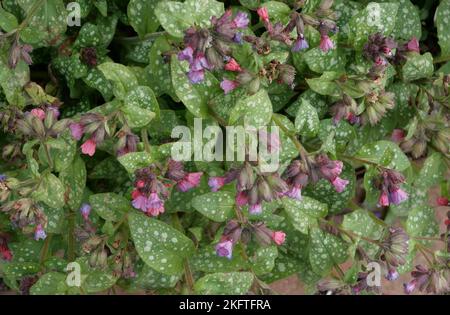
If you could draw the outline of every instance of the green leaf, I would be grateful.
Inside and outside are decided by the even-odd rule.
[[[442,174],[445,174],[446,170],[441,153],[435,152],[428,156],[423,165],[417,177],[414,182],[414,186],[418,189],[426,190],[439,183],[442,178]]]
[[[167,275],[174,275],[179,274],[183,269],[184,260],[193,254],[194,248],[194,243],[182,233],[169,225],[158,220],[150,218],[142,214],[133,211],[129,213],[129,224],[132,237],[137,251],[139,255],[145,263],[157,271]]]
[[[31,287],[30,292],[31,295],[50,295],[65,294],[68,290],[66,282],[66,275],[62,273],[56,272],[50,272],[41,276],[37,282]]]
[[[349,23],[349,42],[357,49],[361,49],[366,42],[369,36],[378,32],[386,36],[391,34],[396,24],[396,19],[397,11],[399,7],[399,3],[382,3],[370,2],[364,10],[361,11],[352,18]]]
[[[127,102],[121,109],[125,117],[130,128],[141,128],[147,126],[156,115],[155,113],[147,109],[137,106],[132,105]]]
[[[64,170],[60,173],[60,179],[62,183],[66,188],[65,199],[66,197],[66,204],[72,209],[78,209],[81,203],[83,196],[84,191],[86,184],[86,178],[87,174],[85,164],[83,160],[77,155],[69,167]]]
[[[133,152],[121,156],[117,159],[127,171],[130,174],[134,174],[135,171],[141,168],[147,167],[156,160],[154,158],[151,153],[145,152]]]
[[[160,23],[169,34],[175,37],[184,37],[184,31],[191,26],[197,25],[200,27],[206,27],[210,26],[210,18],[213,16],[220,17],[224,11],[224,4],[214,0],[188,0],[183,3],[171,1],[160,1],[156,7],[155,13]]]
[[[233,125],[237,123],[242,120],[246,125],[252,126],[256,128],[267,125],[271,121],[272,113],[272,105],[270,99],[266,90],[262,89],[255,94],[242,99],[238,100],[235,106],[230,113],[229,123]]]
[[[139,85],[136,77],[130,69],[125,66],[121,64],[110,62],[106,62],[98,66],[98,69],[100,69],[106,78],[111,81],[114,85],[113,91],[115,96],[120,99],[124,99],[129,92]]]
[[[277,1],[270,1],[262,3],[261,7],[263,7],[267,8],[268,13],[270,17],[273,21],[282,22],[283,24],[288,22],[290,17],[291,10],[289,6],[285,3]]]
[[[114,193],[101,193],[99,194],[91,195],[89,198],[89,202],[92,208],[99,216],[108,221],[118,222],[127,212],[131,210],[131,202],[125,198],[121,196]]]
[[[199,294],[211,295],[215,294],[219,295],[227,295],[232,294],[239,295],[246,294],[250,288],[253,282],[253,275],[249,272],[234,272],[232,273],[216,273],[207,275],[201,278],[196,282],[194,287],[195,291]]]
[[[12,262],[3,265],[2,272],[6,275],[16,278],[20,278],[25,276],[27,275],[31,275],[36,273],[40,270],[40,266],[38,263],[28,262]]]
[[[20,242],[15,242],[8,244],[11,250],[13,255],[13,262],[39,262],[39,255],[42,248],[43,244],[42,242],[36,242],[35,240],[27,239]]]
[[[318,228],[312,228],[311,233],[310,254],[309,258],[313,271],[319,274],[323,275],[329,272],[333,266],[342,263],[347,259],[348,253],[348,245],[341,239],[333,235],[323,231]]]
[[[308,101],[303,99],[296,115],[295,120],[295,126],[298,133],[303,136],[312,137],[318,134],[320,121],[316,110]]]
[[[242,255],[242,250],[239,246],[235,246],[233,250],[233,254],[231,260],[225,257],[221,257],[216,254],[215,248],[213,245],[209,245],[199,249],[197,253],[189,260],[192,269],[196,271],[200,271],[208,273],[221,272],[227,272],[238,271],[243,269],[247,266],[247,262],[243,259]]]
[[[139,288],[146,289],[146,290],[166,288],[173,288],[180,279],[182,277],[179,275],[166,275],[158,272],[151,268],[146,264],[142,264],[142,266],[137,271],[136,276],[133,280],[133,284]]]
[[[436,10],[435,17],[435,22],[437,29],[438,37],[439,41],[439,45],[441,49],[441,54],[444,56],[450,55],[450,35],[449,31],[450,27],[450,18],[449,20],[450,12],[450,0],[442,0]]]
[[[310,228],[318,224],[318,219],[326,216],[328,210],[327,205],[309,197],[304,196],[302,200],[298,200],[286,197],[282,199],[282,203],[289,218],[293,226],[299,231],[305,234],[308,234]]]
[[[160,111],[158,102],[153,91],[150,87],[144,86],[139,86],[131,91],[129,92],[124,101],[126,105],[124,106],[131,106],[141,108],[152,112],[156,114],[155,118],[158,119],[160,114]]]
[[[128,5],[127,10],[128,18],[132,27],[133,27],[140,37],[143,38],[147,34],[155,32],[158,29],[159,23],[155,13],[155,10],[158,4],[162,0],[131,0]]]
[[[424,205],[422,206],[418,206],[412,209],[409,214],[406,223],[406,230],[408,234],[412,237],[439,237],[439,226],[436,221],[434,209],[428,206]],[[429,241],[419,240],[417,241],[420,242],[429,243]]]
[[[101,292],[106,290],[113,286],[117,282],[117,278],[112,275],[112,273],[103,271],[94,270],[89,272],[87,276],[84,280],[82,286],[84,290],[88,293],[92,293]]]
[[[386,167],[391,169],[395,169],[399,171],[403,171],[410,167],[410,163],[408,158],[398,146],[398,145],[394,143],[389,141],[382,140],[376,142],[367,144],[362,147],[356,155],[356,157],[362,159],[370,161],[374,163],[380,164]],[[385,155],[386,150],[389,150],[393,152],[393,158],[387,163],[383,163],[383,159]]]
[[[45,229],[47,233],[59,234],[62,233],[64,227],[65,219],[65,213],[64,208],[51,208],[43,204],[42,207],[48,221],[47,226]]]
[[[2,8],[1,4],[0,6],[0,28],[2,28],[5,32],[9,32],[17,28],[18,26],[18,22],[16,16]]]
[[[318,47],[316,47],[311,49],[304,54],[305,61],[310,69],[315,72],[320,73],[327,71],[334,71],[338,72],[344,70],[346,61],[345,57],[340,50],[336,49],[332,49],[325,53]]]
[[[15,69],[10,69],[8,65],[9,51],[10,46],[5,44],[2,46],[0,46],[0,85],[3,90],[6,99],[10,104],[14,104],[20,107],[25,106],[25,99],[22,92],[23,90],[23,86],[30,81],[30,72],[29,67],[23,60],[19,61]]]
[[[32,195],[35,200],[40,201],[46,204],[52,208],[59,208],[63,207],[65,203],[64,200],[64,196],[65,190],[63,185],[60,180],[54,175],[50,173],[46,173],[45,175],[42,175],[40,184],[36,191],[33,192]]]
[[[331,96],[340,97],[342,93],[341,92],[336,82],[333,82],[339,78],[339,74],[335,72],[324,72],[321,77],[316,78],[306,79],[306,81],[310,88],[315,92],[322,95],[327,95]]]
[[[407,58],[407,60],[402,69],[402,74],[404,81],[408,82],[424,78],[432,77],[434,70],[433,61],[433,57],[430,52],[423,55],[416,53],[411,53]]]
[[[409,41],[411,38],[415,37],[419,40],[422,35],[422,26],[421,22],[419,9],[409,0],[386,0],[382,2],[398,3],[399,5],[396,18],[396,23],[392,35],[397,38]]]
[[[234,193],[226,191],[220,191],[216,192],[212,192],[192,198],[192,206],[198,211],[210,219],[217,222],[223,222],[230,218],[233,213],[233,209],[235,202],[234,197]]]
[[[354,232],[354,234],[368,238],[368,239],[379,240],[384,230],[382,221],[378,220],[373,214],[365,210],[361,209],[358,209],[346,215],[345,214],[342,226],[345,230],[348,230]],[[359,240],[359,242],[363,247],[369,255],[375,255],[378,251],[379,247],[376,245],[368,242],[364,240]]]
[[[176,56],[173,56],[171,60],[171,67],[172,83],[176,94],[186,107],[194,116],[207,118],[208,113],[208,108],[207,103],[215,94],[219,92],[219,84],[216,78],[209,72],[205,70],[205,79],[201,82],[193,85],[189,80],[186,74],[187,72],[187,63],[179,61]]]
[[[258,275],[265,274],[271,272],[275,265],[275,261],[278,256],[278,252],[277,247],[273,245],[273,246],[259,248],[255,254],[254,260],[252,266],[253,271]]]

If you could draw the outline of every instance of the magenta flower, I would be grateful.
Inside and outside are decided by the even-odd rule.
[[[302,199],[301,193],[301,189],[300,186],[295,185],[293,186],[284,194],[290,198],[300,200]]]
[[[420,53],[420,46],[419,42],[416,37],[414,37],[406,44],[408,51],[412,51],[415,52]]]
[[[384,207],[389,206],[390,202],[389,204],[389,199],[388,194],[384,191],[383,191],[380,196],[378,201],[378,205]]]
[[[268,152],[271,153],[277,152],[280,148],[280,140],[279,135],[273,132],[269,133],[267,131],[263,130],[259,130],[259,141],[263,143],[267,146]]]
[[[296,52],[310,48],[308,43],[304,37],[303,34],[301,34],[294,43],[293,48],[292,46],[292,51],[295,52]]]
[[[91,210],[91,206],[89,204],[85,203],[81,205],[80,211],[84,220],[88,220],[89,215],[90,215]]]
[[[185,175],[183,179],[178,182],[177,186],[180,191],[185,192],[199,185],[201,177],[203,174],[203,172],[197,172],[193,173],[189,173]]]
[[[331,180],[332,185],[334,186],[336,191],[339,193],[343,192],[345,188],[349,183],[349,181],[341,178],[340,177],[336,177],[332,182]]]
[[[183,50],[179,52],[177,56],[178,56],[178,60],[182,61],[184,60],[190,62],[188,63],[192,63],[193,59],[193,51],[192,47],[188,46]]]
[[[79,141],[83,135],[84,131],[83,125],[79,123],[71,123],[69,126],[71,133],[72,137],[76,140]]]
[[[226,257],[229,259],[233,258],[232,257],[233,242],[231,240],[227,239],[222,239],[216,246],[216,254],[221,257]]]
[[[219,190],[225,183],[225,177],[221,177],[217,176],[219,177],[211,177],[208,181],[208,185],[211,189],[211,191],[215,192]]]
[[[320,49],[324,52],[328,52],[329,50],[334,48],[334,45],[332,41],[329,37],[328,35],[323,35],[321,36],[320,45]]]
[[[399,188],[397,188],[390,192],[389,195],[390,202],[391,202],[396,205],[397,205],[404,201],[408,198],[408,194],[403,190]]]
[[[391,267],[385,277],[388,281],[394,281],[398,279],[399,275],[399,274],[396,269],[392,268]]]
[[[224,69],[228,71],[238,72],[242,71],[242,70],[240,66],[236,61],[234,58],[230,58],[230,59],[226,65],[225,63]]]
[[[249,213],[252,214],[258,214],[262,213],[262,205],[259,203],[257,203],[253,205],[250,205],[249,209]]]
[[[246,192],[242,191],[238,193],[236,197],[236,205],[239,207],[241,207],[247,204],[248,202],[248,196]]]
[[[44,240],[47,236],[41,224],[38,224],[35,230],[34,238],[36,241],[40,240]]]
[[[285,242],[286,234],[284,232],[280,231],[274,231],[272,234],[272,239],[276,244],[280,246],[281,245]]]
[[[132,206],[136,209],[139,209],[146,213],[147,210],[147,206],[148,198],[138,193],[139,194],[134,194],[132,202]]]
[[[257,13],[261,19],[262,20],[266,22],[270,21],[269,20],[269,16],[267,8],[263,7],[261,7],[257,9]]]
[[[164,201],[160,199],[157,193],[156,192],[152,192],[147,200],[146,207],[147,207],[146,212],[152,216],[156,216],[165,211],[164,206]]]
[[[324,164],[320,166],[320,170],[323,176],[329,180],[329,181],[333,181],[335,178],[341,174],[343,167],[343,162],[338,160],[331,161],[331,159],[329,162]]]
[[[220,86],[223,90],[225,94],[227,94],[231,91],[238,87],[239,83],[236,81],[235,81],[224,79],[220,84]]]
[[[31,110],[31,114],[35,117],[41,120],[44,120],[46,116],[46,115],[45,111],[39,108],[36,108]]]
[[[405,133],[403,129],[394,129],[391,136],[391,140],[396,143],[399,143],[403,141],[405,137]]]
[[[85,143],[81,145],[82,153],[87,155],[92,156],[95,154],[96,148],[96,144],[95,140],[91,138],[92,139],[88,139]]]
[[[242,12],[238,12],[233,20],[235,27],[240,28],[245,28],[247,27],[249,23],[249,19],[246,13]]]

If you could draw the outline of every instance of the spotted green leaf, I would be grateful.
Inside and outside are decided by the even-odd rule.
[[[327,205],[316,200],[312,198],[304,196],[302,200],[298,200],[286,197],[282,199],[282,203],[290,221],[295,228],[299,231],[305,234],[308,234],[310,228],[318,224],[318,219],[326,216],[328,209]]]
[[[230,273],[219,273],[209,274],[199,279],[195,284],[194,288],[197,293],[202,294],[208,295],[213,294],[223,295],[232,294],[239,295],[246,294],[250,288],[253,282],[253,275],[249,272],[234,272]]]
[[[155,14],[155,9],[160,0],[131,0],[128,5],[127,12],[130,23],[135,30],[142,39],[146,34],[151,33],[156,31],[159,25],[159,22]]]
[[[38,263],[30,262],[12,262],[6,264],[2,266],[2,272],[6,275],[12,277],[19,278],[24,276],[33,274],[37,273],[40,269],[40,265]]]
[[[414,37],[420,40],[422,33],[421,27],[422,28],[419,9],[409,0],[385,0],[381,2],[399,3],[396,19],[396,23],[392,35],[398,39],[409,40]]]
[[[342,239],[323,231],[318,228],[313,228],[310,234],[311,238],[310,247],[310,253],[309,258],[313,271],[319,274],[323,275],[330,271],[334,265],[342,263],[347,259],[348,253],[347,254],[348,246]]]
[[[356,157],[362,159],[375,163],[381,164],[388,168],[395,169],[399,171],[404,171],[411,165],[408,159],[401,149],[395,143],[388,141],[382,140],[376,142],[370,143],[363,146],[357,154]],[[383,159],[385,155],[386,150],[391,150],[393,155],[389,162],[383,164]]]
[[[30,292],[31,295],[49,295],[62,294],[66,294],[67,290],[66,278],[67,276],[65,274],[57,272],[50,272],[41,276],[37,282],[31,287]]]
[[[136,76],[125,66],[121,64],[110,62],[106,62],[98,66],[98,67],[105,77],[113,83],[114,87],[113,91],[115,96],[122,100],[132,89],[138,86],[138,82]]]
[[[89,202],[92,208],[99,216],[108,221],[118,222],[127,212],[131,210],[131,202],[125,198],[117,194],[113,193],[101,193],[89,196]]]
[[[180,279],[181,275],[166,275],[156,271],[147,265],[143,264],[136,272],[136,276],[133,280],[133,285],[139,288],[150,290],[150,289],[173,288]]]
[[[289,21],[291,10],[289,6],[285,3],[278,1],[267,1],[269,2],[264,2],[261,6],[266,8],[271,19],[275,21],[279,21],[283,23],[287,23]]]
[[[408,82],[424,78],[432,77],[434,71],[433,60],[431,53],[427,53],[423,55],[418,54],[414,53],[408,56],[407,60],[402,69],[402,75],[404,80]]]
[[[237,271],[241,270],[247,266],[247,262],[243,259],[242,255],[242,249],[236,245],[233,249],[233,254],[231,260],[225,257],[221,257],[216,254],[215,248],[212,244],[199,249],[197,253],[190,259],[190,264],[193,270],[205,272],[209,273],[220,272],[228,272]]]
[[[318,73],[322,73],[326,71],[334,71],[338,72],[344,70],[346,60],[344,54],[340,50],[336,49],[332,49],[325,53],[318,47],[314,47],[316,48],[311,49],[304,54],[305,60],[309,68],[313,71]]]
[[[445,166],[442,155],[438,152],[434,152],[426,159],[417,177],[414,182],[414,186],[420,189],[427,189],[437,184],[442,178],[442,174],[445,174]]]
[[[168,275],[178,275],[182,269],[185,259],[192,255],[194,248],[194,243],[182,233],[169,225],[159,220],[147,217],[143,214],[134,211],[129,213],[129,224],[131,233],[137,252],[144,262],[152,268],[161,273]]]
[[[192,198],[192,206],[198,211],[210,219],[217,222],[224,222],[232,216],[233,212],[233,208],[235,203],[234,198],[234,193],[226,191],[220,191],[216,192],[212,192]]]
[[[316,78],[306,79],[306,81],[310,88],[315,92],[322,95],[334,96],[339,97],[341,94],[339,87],[335,81],[335,80],[339,78],[339,74],[335,72],[327,72],[322,73],[322,76]]]
[[[155,161],[153,155],[147,152],[133,152],[121,156],[117,159],[127,171],[128,173],[132,174],[138,169],[142,168],[147,167],[152,163]]]
[[[439,43],[440,48],[441,46],[441,51],[442,55],[446,56],[450,55],[450,35],[449,31],[450,27],[450,0],[442,0],[436,10],[435,17],[435,23],[437,28]]]
[[[408,218],[406,222],[406,230],[408,234],[413,237],[435,237],[439,236],[439,227],[436,221],[434,209],[428,206],[418,206],[412,209],[408,215]],[[418,242],[423,242],[422,240]]]
[[[18,23],[17,19],[14,14],[11,13],[2,8],[0,4],[0,28],[4,30],[5,32],[9,32],[17,28],[18,27]]]
[[[313,137],[318,133],[320,121],[316,110],[308,101],[303,99],[296,115],[295,120],[295,126],[298,133],[303,136]]]
[[[153,91],[150,87],[144,86],[139,86],[128,93],[125,99],[125,106],[131,106],[136,107],[150,111],[154,113],[157,120],[159,117],[159,105],[157,100]]]
[[[59,208],[64,206],[64,196],[65,190],[63,185],[59,178],[51,173],[47,173],[42,175],[40,183],[37,189],[32,194],[33,198],[38,201],[40,201],[46,204],[52,208]]]
[[[229,124],[235,124],[239,122],[242,122],[247,125],[252,126],[256,128],[267,125],[270,121],[272,116],[272,105],[270,99],[266,90],[262,89],[255,94],[238,100],[234,108],[230,111]]]
[[[275,261],[278,256],[278,251],[276,246],[272,245],[273,246],[259,248],[256,252],[254,257],[252,269],[258,275],[265,274],[271,272],[275,265]]]
[[[113,286],[117,282],[117,278],[113,276],[110,272],[106,271],[92,270],[88,274],[84,280],[82,286],[85,292],[92,293],[101,292],[106,290]]]

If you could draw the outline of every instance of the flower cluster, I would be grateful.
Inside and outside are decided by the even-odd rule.
[[[407,199],[408,195],[405,191],[401,189],[400,185],[406,181],[403,175],[397,171],[388,169],[382,171],[380,175],[380,179],[377,185],[381,192],[378,202],[378,205],[384,207],[388,206],[391,204],[397,205]]]
[[[95,153],[97,145],[103,142],[107,134],[106,117],[100,114],[96,113],[89,113],[82,116],[79,122],[75,122],[70,124],[70,128],[72,136],[76,141],[80,140],[83,136],[85,134],[89,135],[89,137],[81,146],[82,153],[91,156],[93,156]]]

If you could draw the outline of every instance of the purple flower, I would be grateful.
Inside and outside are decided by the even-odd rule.
[[[410,294],[415,290],[417,283],[417,281],[418,280],[414,279],[407,283],[403,283],[404,289],[405,294]]]
[[[238,32],[236,32],[233,38],[233,41],[238,44],[242,44],[243,42],[242,37],[242,33]]]
[[[47,236],[41,224],[40,224],[36,226],[34,238],[36,241],[40,240],[44,240]]]
[[[302,50],[310,48],[308,43],[304,37],[303,35],[299,35],[292,48],[293,53],[294,52],[297,52]]]
[[[190,173],[186,174],[184,178],[178,182],[177,186],[180,191],[185,192],[199,185],[200,184],[200,180],[203,173],[204,172],[196,172],[194,173]]]
[[[399,274],[396,269],[392,268],[391,267],[385,277],[388,281],[394,281],[398,279],[399,275]]]
[[[80,140],[83,135],[83,126],[79,123],[71,123],[69,126],[71,133],[72,137],[76,140]]]
[[[389,193],[389,198],[391,202],[392,203],[397,205],[406,200],[407,198],[408,200],[408,194],[403,190],[399,188],[397,188]]]
[[[188,77],[191,83],[195,84],[200,82],[204,80],[204,70],[194,71],[195,70],[190,70],[188,73]]]
[[[300,200],[302,199],[301,193],[301,189],[300,186],[295,185],[293,186],[284,194],[290,198]]]
[[[198,54],[195,58],[190,65],[190,70],[199,71],[204,69],[211,70],[212,68],[203,54]]]
[[[3,174],[0,174],[0,182],[2,182],[6,180],[7,178],[7,176]]]
[[[349,181],[341,178],[339,177],[337,177],[331,182],[337,192],[341,193],[349,183]]]
[[[249,213],[252,214],[258,214],[262,213],[262,207],[260,203],[257,203],[253,205],[250,205],[249,209]]]
[[[328,35],[323,35],[321,36],[320,45],[320,49],[324,52],[328,52],[329,50],[334,48],[334,45],[332,41],[329,37]]]
[[[157,193],[156,192],[152,192],[147,200],[147,205],[146,203],[147,208],[146,213],[152,216],[157,216],[165,211],[164,205],[164,201],[160,199]]]
[[[192,47],[188,46],[183,50],[178,53],[178,60],[182,61],[185,60],[189,62],[190,63],[192,63],[193,59],[193,51]]]
[[[148,199],[144,196],[140,194],[139,193],[136,197],[136,198],[133,199],[132,204],[135,209],[139,209],[146,213],[147,209],[147,205]]]
[[[89,204],[85,203],[81,205],[80,211],[81,213],[83,218],[86,220],[88,220],[89,215],[91,211],[91,206]]]
[[[222,239],[216,246],[216,254],[221,257],[226,257],[229,259],[233,258],[232,257],[233,242],[231,240],[227,239]]]
[[[231,91],[238,87],[239,83],[237,81],[227,80],[229,79],[224,79],[220,84],[220,86],[223,90],[225,94],[227,94]]]
[[[246,13],[242,12],[238,12],[233,20],[235,27],[240,28],[245,28],[247,27],[249,23],[249,19]]]
[[[216,192],[225,184],[225,177],[221,177],[217,176],[219,177],[211,177],[208,181],[208,185],[211,189],[211,191]]]

